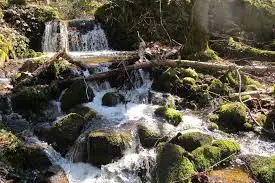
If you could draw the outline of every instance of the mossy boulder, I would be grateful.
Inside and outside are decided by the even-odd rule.
[[[275,156],[268,157],[264,157],[255,155],[256,156],[254,156],[251,155],[244,158],[247,164],[247,166],[251,172],[253,176],[254,176],[262,183],[274,183],[275,181]]]
[[[109,92],[105,94],[102,99],[102,105],[106,106],[111,107],[115,106],[123,101],[123,96],[120,95],[114,92]]]
[[[194,150],[192,153],[194,160],[195,165],[198,171],[203,171],[221,160],[226,158],[235,153],[237,153],[241,150],[239,144],[231,140],[217,140],[211,145],[205,145]],[[232,156],[229,160],[232,160],[236,157]]]
[[[82,78],[81,80],[77,80],[73,82],[67,90],[66,90],[61,98],[61,108],[63,111],[67,111],[75,106],[79,104],[86,103],[92,101],[94,97],[94,94],[92,90],[86,83]]]
[[[184,155],[185,150],[181,147],[177,145],[168,143],[165,144],[163,143],[158,145],[157,150],[157,155],[156,166],[153,172],[152,178],[152,182],[155,183],[167,183],[180,181],[184,183],[190,183],[191,181],[191,177],[195,172],[194,167],[191,161],[186,157]]]
[[[155,110],[155,115],[158,116],[162,117],[168,121],[168,123],[173,124],[171,125],[177,126],[181,121],[182,123],[183,117],[183,115],[178,111],[172,108],[164,107],[160,107]]]
[[[117,132],[105,130],[98,130],[90,133],[88,137],[88,161],[92,164],[96,166],[99,166],[111,163],[112,161],[122,157],[123,155],[123,151],[129,146],[132,141],[132,136],[126,132]]]
[[[224,104],[220,107],[219,114],[219,119],[218,124],[223,126],[227,128],[229,130],[238,130],[242,128],[243,124],[245,124],[246,120],[246,107],[242,104],[239,102],[231,102],[233,103],[228,103]]]
[[[159,140],[160,142],[161,137],[160,134],[157,133],[153,131],[147,127],[143,125],[138,125],[137,128],[137,132],[139,136],[140,142],[143,147],[148,148],[154,147]]]
[[[191,68],[187,68],[189,69],[184,69],[180,70],[180,76],[183,77],[190,77],[196,80],[200,77],[199,76],[197,72],[193,69]]]
[[[62,154],[65,154],[74,143],[74,142],[81,133],[81,132],[83,128],[87,122],[84,118],[79,115],[75,113],[71,113],[67,115],[56,121],[52,127],[53,128],[44,129],[43,133],[41,134],[42,138],[48,142],[49,143],[53,144],[53,147]]]
[[[95,111],[92,109],[88,107],[84,106],[78,106],[69,110],[70,113],[75,113],[83,117],[84,119],[89,121],[95,118],[97,115],[96,111]]]
[[[0,171],[0,177],[4,176],[5,177],[16,182],[20,182],[23,180],[28,180],[35,176],[34,170],[37,174],[42,171],[51,165],[51,163],[47,157],[40,148],[32,145],[26,145],[18,138],[12,133],[2,129],[0,132],[0,142],[1,146],[0,153],[0,164],[3,171],[4,172]]]
[[[211,146],[212,145],[208,145],[197,148],[192,153],[194,160],[195,166],[198,171],[203,171],[207,168],[208,168],[216,163],[222,159],[221,150],[219,147]]]
[[[209,88],[210,91],[216,94],[225,95],[227,95],[229,93],[229,89],[227,85],[222,83],[219,79],[215,79],[213,80],[212,80],[210,85]]]
[[[235,153],[241,152],[240,151],[240,145],[236,142],[232,140],[217,140],[213,142],[212,146],[218,147],[221,148],[222,158],[225,158]]]
[[[190,152],[196,149],[197,148],[207,144],[211,144],[213,140],[212,136],[208,135],[204,133],[198,132],[187,132],[189,133],[180,134],[182,133],[177,134],[177,136],[173,138],[170,142],[171,143],[176,144],[182,147],[187,151],[191,151]]]
[[[19,91],[19,89],[13,92],[12,97],[11,95],[11,100],[13,108],[16,111],[20,111],[31,110],[34,112],[42,111],[40,110],[46,105],[51,98],[51,94],[47,85],[36,85],[38,86],[25,87],[21,87]]]
[[[208,121],[210,122],[217,123],[219,119],[219,116],[216,114],[210,114],[206,117],[208,117]]]
[[[190,77],[185,77],[182,79],[182,83],[185,85],[191,85],[191,86],[195,84],[196,82],[196,80],[194,78]]]
[[[215,123],[211,122],[209,123],[207,128],[209,129],[207,130],[214,131],[219,129],[219,126]]]

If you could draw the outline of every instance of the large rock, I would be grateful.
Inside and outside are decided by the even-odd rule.
[[[188,132],[190,133],[186,133],[182,134],[180,133],[169,142],[175,144],[176,144],[182,147],[186,150],[188,151],[192,151],[199,147],[207,144],[211,144],[213,140],[212,136],[199,132]]]
[[[51,162],[48,158],[40,148],[34,145],[26,145],[18,138],[10,132],[6,131],[2,129],[0,132],[0,145],[1,143],[0,160],[1,170],[5,170],[4,172],[0,171],[0,177],[5,176],[8,180],[12,180],[15,182],[20,182],[23,180],[29,180],[34,178],[36,173],[39,173],[51,166]],[[5,172],[5,175],[1,174]]]
[[[88,107],[84,106],[77,106],[77,107],[70,109],[70,113],[74,113],[78,114],[84,118],[85,120],[89,121],[96,117],[97,115],[96,111],[95,111],[92,109]]]
[[[92,164],[98,166],[104,165],[110,163],[114,160],[122,157],[123,153],[123,151],[130,145],[128,144],[132,142],[132,138],[131,135],[125,132],[116,132],[104,130],[98,130],[90,133],[88,137],[88,161]]]
[[[86,83],[83,79],[75,81],[74,81],[68,89],[66,90],[61,99],[61,106],[62,110],[67,111],[75,106],[79,104],[86,103],[93,100],[94,96],[94,94],[92,90]]]
[[[235,102],[231,103],[228,103],[224,104],[220,107],[219,114],[219,119],[218,123],[223,126],[227,128],[230,131],[238,130],[242,128],[246,121],[246,107],[242,104],[239,102]]]
[[[41,130],[39,132],[43,139],[45,139],[48,143],[52,143],[54,148],[62,154],[65,154],[74,143],[74,142],[81,133],[81,132],[87,121],[82,117],[79,115],[75,113],[70,113],[57,121],[53,126],[52,128],[45,128]]]
[[[245,157],[244,160],[246,161],[247,165],[247,166],[250,170],[253,176],[254,176],[262,183],[274,183],[275,181],[275,156],[268,157],[264,157],[255,155],[255,156],[250,155],[250,156]]]
[[[146,148],[150,148],[155,146],[157,142],[161,140],[161,138],[160,134],[157,133],[152,131],[152,130],[143,125],[138,125],[137,128],[137,133],[138,133],[141,145]]]
[[[110,107],[115,106],[123,101],[123,96],[120,95],[114,92],[109,92],[105,94],[102,99],[102,105]]]
[[[185,150],[181,147],[177,145],[167,143],[167,144],[161,143],[157,148],[157,159],[156,166],[153,172],[152,178],[152,182],[155,183],[167,183],[176,182],[180,180],[184,183],[189,183],[192,175],[195,173],[194,167],[190,160],[186,157],[184,155]],[[190,179],[187,178],[190,177]]]

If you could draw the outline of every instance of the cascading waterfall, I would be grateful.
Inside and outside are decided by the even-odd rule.
[[[43,42],[42,46],[43,52],[56,52],[62,49],[64,49],[70,52],[85,52],[94,51],[109,50],[107,38],[103,29],[102,29],[100,24],[92,20],[72,20],[70,21],[52,21],[46,23],[45,28]]]

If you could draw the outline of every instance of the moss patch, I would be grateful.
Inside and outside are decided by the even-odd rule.
[[[139,136],[140,142],[143,147],[148,148],[154,147],[156,145],[157,141],[159,141],[161,137],[160,134],[154,132],[150,129],[143,125],[138,125],[137,128],[137,132]]]
[[[181,182],[185,183],[189,183],[191,179],[186,179],[195,173],[193,164],[191,163],[189,159],[184,156],[184,149],[177,145],[166,143],[168,144],[160,144],[157,149],[157,163],[155,169],[153,173],[153,183],[162,183],[173,182],[181,180]]]
[[[168,122],[175,126],[177,126],[181,121],[182,123],[183,117],[183,115],[178,111],[172,108],[164,107],[159,107],[159,108],[155,110],[155,114],[158,116],[165,118]]]
[[[179,134],[170,141],[170,143],[176,144],[181,146],[182,147],[186,150],[188,151],[192,151],[199,147],[207,144],[211,144],[213,139],[212,136],[199,132],[191,132],[189,133]]]
[[[217,140],[215,141],[214,141],[212,145],[217,147],[221,148],[222,157],[225,158],[231,155],[232,154],[240,152],[240,145],[234,141],[232,140]]]

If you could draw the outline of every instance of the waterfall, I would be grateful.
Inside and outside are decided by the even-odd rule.
[[[52,21],[46,23],[45,28],[42,46],[43,52],[56,52],[62,49],[66,49],[69,52],[81,52],[96,51],[109,50],[107,38],[104,31],[99,23],[92,20],[71,20],[69,21]]]

